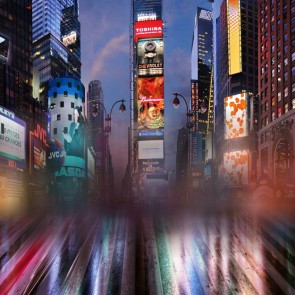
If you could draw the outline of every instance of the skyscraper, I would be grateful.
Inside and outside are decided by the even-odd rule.
[[[31,37],[32,27],[32,10],[31,1],[25,0],[12,0],[10,1],[1,1],[0,4],[0,104],[18,113],[24,114],[24,110],[28,108],[26,105],[31,97],[32,93],[32,61],[31,57],[32,43]]]
[[[192,120],[193,124],[192,133],[192,169],[196,171],[203,166],[205,158],[205,135],[213,131],[214,115],[213,86],[213,33],[212,12],[204,8],[198,7],[195,17],[195,22],[192,46],[191,69],[191,108],[193,115]]]
[[[256,140],[254,126],[250,121],[253,117],[253,108],[255,96],[257,92],[257,40],[258,36],[257,29],[257,1],[251,0],[247,1],[243,0],[224,0],[214,4],[214,27],[214,38],[216,69],[215,73],[216,81],[215,85],[216,109],[215,116],[216,146],[217,156],[216,163],[218,170],[218,176],[219,188],[230,187],[239,187],[248,186],[251,180],[249,176],[256,172]],[[234,172],[231,167],[236,167]]]
[[[45,91],[46,82],[53,78],[62,77],[68,77],[80,80],[81,76],[80,47],[80,24],[78,19],[79,13],[79,0],[33,0],[33,25],[32,29],[33,43],[33,64],[34,68],[38,69],[40,78],[41,96],[41,100],[46,98],[46,89]]]
[[[164,49],[163,32],[162,9],[162,0],[132,0],[131,9],[131,36],[130,40],[131,62],[131,129],[130,127],[131,150],[129,153],[131,182],[137,184],[141,183],[139,187],[143,188],[143,182],[147,170],[151,172],[164,170]]]
[[[258,8],[258,37],[259,43],[258,50],[258,79],[259,115],[258,150],[259,154],[258,169],[258,179],[267,175],[281,192],[291,186],[295,183],[294,175],[295,171],[294,156],[294,149],[295,131],[293,122],[295,118],[295,0],[281,1],[260,1]]]

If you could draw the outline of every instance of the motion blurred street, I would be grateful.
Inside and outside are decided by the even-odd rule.
[[[275,201],[259,202],[250,204],[246,201],[237,200],[202,203],[187,207],[175,203],[165,204],[134,204],[125,203],[113,205],[93,204],[87,207],[74,206],[70,209],[64,210],[37,208],[1,218],[0,251],[0,294],[165,294],[295,294],[295,239],[294,204],[289,202],[283,204]]]

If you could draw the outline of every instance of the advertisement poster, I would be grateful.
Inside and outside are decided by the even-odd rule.
[[[137,48],[138,76],[155,76],[155,75],[159,76],[164,74],[164,43],[162,39],[144,39],[138,41]]]
[[[246,93],[242,93],[237,95],[231,96],[225,98],[225,135],[225,139],[229,139],[241,137],[244,137],[248,135],[248,127],[247,120],[248,122],[247,101],[247,97]]]
[[[137,96],[138,98],[138,130],[160,129],[164,129],[164,76],[158,77],[138,78]]]
[[[164,157],[164,144],[163,140],[146,140],[144,141],[138,141],[138,158],[139,160],[148,159],[163,159]]]
[[[226,153],[224,155],[224,165],[221,169],[221,173],[222,173],[226,184],[229,186],[236,186],[248,184],[248,167],[249,153],[246,149],[241,151],[237,151]]]
[[[47,160],[46,153],[46,146],[39,140],[33,137],[32,136],[33,155],[33,168],[38,171],[43,172],[43,173],[46,172],[46,164]]]
[[[26,123],[15,116],[14,113],[0,106],[0,157],[14,161],[16,165],[16,169],[17,168],[25,169],[25,135]]]
[[[162,38],[163,36],[163,21],[161,20],[151,20],[147,21],[143,21],[135,22],[134,35],[135,42],[138,42],[139,39],[156,38]]]

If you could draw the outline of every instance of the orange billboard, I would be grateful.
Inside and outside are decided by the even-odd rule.
[[[244,137],[248,135],[248,123],[247,100],[247,93],[242,93],[237,95],[231,96],[225,98],[225,139],[231,139],[240,137]]]
[[[248,184],[248,169],[249,155],[249,151],[247,150],[242,150],[240,151],[235,151],[227,153],[224,153],[224,165],[221,169],[221,171],[224,177],[225,183],[226,184],[230,186],[235,186]]]
[[[242,68],[241,45],[241,27],[240,4],[240,0],[227,0],[227,15],[228,37],[228,46],[229,74],[231,75],[242,72]]]

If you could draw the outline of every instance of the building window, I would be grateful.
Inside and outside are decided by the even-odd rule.
[[[268,100],[265,104],[265,110],[268,111],[269,109],[269,104]]]
[[[79,94],[75,93],[75,98],[78,99],[78,95]]]
[[[61,115],[59,114],[57,114],[57,120],[61,120]]]
[[[295,82],[293,83],[292,84],[292,93],[295,92]]]
[[[72,121],[72,115],[70,113],[68,116],[68,120],[71,121]]]
[[[54,135],[58,134],[57,133],[57,128],[54,128],[53,131]]]
[[[285,58],[284,61],[284,65],[288,65],[288,58]]]
[[[292,61],[295,61],[295,52],[293,52],[292,55]]]
[[[60,103],[60,107],[64,107],[64,101],[61,101]]]
[[[275,99],[276,98],[272,97],[271,102],[272,106],[275,106]]]
[[[273,110],[272,115],[272,121],[276,120],[275,119],[275,112]]]
[[[272,77],[276,76],[275,75],[275,69],[272,69],[271,76]]]
[[[289,109],[288,108],[288,103],[285,103],[284,108],[284,112],[287,113]]]
[[[57,92],[54,92],[54,93],[53,97],[56,98],[57,96]]]
[[[288,81],[288,72],[285,72],[284,75],[284,81]]]
[[[271,91],[274,92],[275,90],[275,83],[271,83]]]
[[[64,91],[64,96],[67,97],[68,95],[68,91]]]
[[[74,104],[75,103],[71,102],[71,108],[74,108]]]
[[[279,63],[277,67],[278,73],[280,73],[281,69],[281,63]]]
[[[295,99],[292,99],[292,109],[295,109]]]
[[[265,119],[265,125],[268,125],[269,123],[269,119],[268,115]]]
[[[68,82],[68,87],[71,88],[72,88],[72,83],[70,82]]]
[[[295,76],[295,66],[293,66],[292,69],[292,76]]]
[[[281,107],[278,107],[278,116],[279,118],[282,114]]]
[[[278,92],[278,101],[281,101],[281,92]]]
[[[80,90],[80,85],[77,85],[77,90]]]
[[[287,97],[288,95],[288,87],[285,87],[284,90],[284,97]]]
[[[61,85],[60,81],[59,83],[58,81],[56,84],[57,87],[60,87]]]

